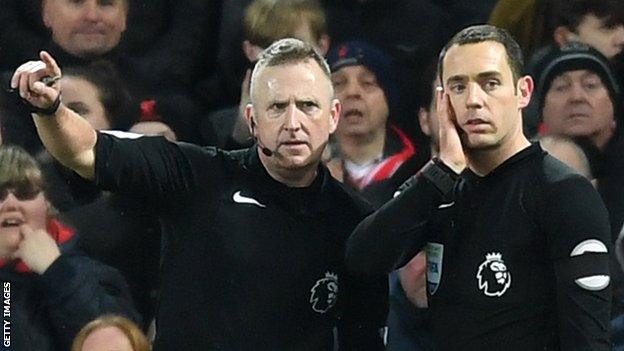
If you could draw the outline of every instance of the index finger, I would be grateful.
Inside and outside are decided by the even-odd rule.
[[[40,57],[42,61],[46,64],[46,69],[48,70],[48,74],[49,74],[54,77],[57,76],[61,76],[61,70],[54,58],[47,52],[45,51],[41,51],[40,53]]]

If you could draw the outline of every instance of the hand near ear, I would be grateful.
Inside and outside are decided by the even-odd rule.
[[[466,166],[467,162],[456,125],[456,117],[448,95],[440,88],[436,93],[436,111],[439,122],[439,158],[449,167],[458,174],[462,172]]]

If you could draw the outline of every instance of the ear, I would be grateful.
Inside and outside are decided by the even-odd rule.
[[[525,108],[530,102],[534,89],[534,83],[531,77],[527,75],[520,78],[517,83],[517,93],[519,97],[518,107],[521,109]]]
[[[333,99],[331,103],[330,118],[330,123],[329,134],[333,134],[337,128],[339,121],[340,116],[342,109],[341,102],[337,99]]]
[[[256,136],[257,138],[256,131],[254,117],[254,112],[253,105],[251,104],[247,104],[244,110],[244,116],[251,135],[255,138]]]
[[[320,53],[324,56],[326,56],[330,46],[331,41],[329,35],[325,34],[323,34],[318,41],[318,46]]]
[[[129,5],[128,1],[124,1],[122,12],[123,12],[123,21],[121,29],[122,34],[124,31],[125,33],[125,31],[127,27],[127,18],[129,9]]]
[[[431,131],[429,127],[429,113],[426,108],[420,107],[417,113],[417,116],[418,120],[421,130],[426,136],[431,137]]]
[[[51,11],[50,7],[49,0],[43,0],[41,9],[42,13],[41,12],[43,22],[46,28],[51,28],[52,23],[51,22],[51,17],[54,15],[50,14],[50,10]]]
[[[576,34],[571,31],[568,27],[564,26],[559,26],[554,30],[553,35],[553,39],[555,43],[559,46],[561,46],[567,43],[572,40],[576,37]]]
[[[254,62],[258,60],[258,55],[262,52],[262,48],[249,42],[248,40],[244,40],[242,44],[242,49],[246,57],[250,62]]]

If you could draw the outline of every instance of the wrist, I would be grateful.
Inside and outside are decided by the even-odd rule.
[[[449,161],[447,157],[440,155],[440,157],[434,157],[434,160],[435,159],[442,164],[447,168],[454,173],[458,175],[464,170],[466,166],[465,162],[453,162]]]
[[[31,113],[36,114],[39,116],[44,117],[51,117],[55,116],[56,112],[58,111],[61,104],[61,94],[59,91],[59,93],[51,106],[44,108],[38,107],[28,102],[27,103],[28,106]]]
[[[449,195],[452,191],[456,183],[459,178],[459,174],[437,157],[433,157],[419,172],[419,174],[430,182],[445,196]]]

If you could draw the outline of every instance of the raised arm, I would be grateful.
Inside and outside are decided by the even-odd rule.
[[[346,258],[348,266],[354,271],[372,274],[387,273],[406,264],[426,244],[427,234],[425,228],[437,206],[445,200],[449,202],[453,200],[453,188],[458,178],[458,173],[462,172],[466,165],[466,161],[458,134],[454,123],[455,117],[447,94],[437,91],[437,113],[440,123],[439,140],[440,158],[429,163],[403,185],[401,194],[361,222],[352,234],[348,242]]]
[[[21,97],[32,106],[32,114],[40,137],[48,152],[66,167],[70,168],[86,179],[93,179],[95,162],[94,149],[97,138],[96,132],[86,120],[62,104],[61,100],[61,87],[58,79],[61,75],[61,70],[51,55],[44,51],[40,53],[41,61],[30,61],[20,66],[15,72],[11,80],[11,89],[17,89]],[[52,78],[50,84],[43,83],[47,78]]]

